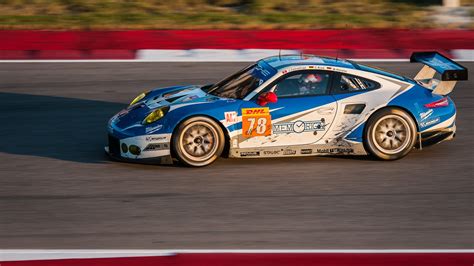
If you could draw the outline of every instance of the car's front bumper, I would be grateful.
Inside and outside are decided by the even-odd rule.
[[[119,137],[109,133],[108,138],[108,146],[105,147],[105,151],[114,159],[124,161],[137,161],[161,163],[171,163],[170,146],[170,142],[171,134],[160,134],[137,136],[133,137],[119,138]]]

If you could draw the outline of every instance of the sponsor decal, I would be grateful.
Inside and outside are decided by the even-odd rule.
[[[305,66],[296,66],[298,67],[294,67],[290,68],[290,71],[294,71],[307,69],[307,67]]]
[[[314,150],[310,149],[301,149],[300,152],[302,154],[312,154],[312,151]]]
[[[331,107],[324,107],[316,109],[316,112],[320,115],[329,115],[333,113],[335,108]]]
[[[153,127],[147,127],[145,130],[145,131],[147,134],[150,133],[160,130],[163,126],[164,125],[157,125]]]
[[[435,124],[439,122],[440,122],[440,118],[438,117],[429,121],[423,122],[420,123],[421,127],[427,127]]]
[[[354,149],[350,148],[328,148],[324,149],[317,149],[317,153],[354,153]]]
[[[294,155],[296,154],[296,150],[289,149],[285,149],[284,151],[283,149],[283,155]]]
[[[420,113],[420,116],[421,120],[425,120],[430,117],[433,113],[434,111],[433,109],[429,109],[428,111]]]
[[[243,157],[249,157],[256,156],[260,156],[260,152],[258,151],[248,151],[246,152],[240,152],[240,156]]]
[[[258,136],[267,136],[271,135],[271,129],[272,131],[271,122],[271,117],[268,106],[263,108],[242,108],[242,135],[246,138]]]
[[[288,70],[284,70],[283,69],[282,74],[284,74],[288,73]]]
[[[273,150],[271,151],[264,151],[263,154],[266,155],[279,155],[281,151],[279,150]]]
[[[168,149],[169,147],[170,146],[166,143],[151,143],[150,145],[149,143],[143,151],[152,151]]]
[[[303,121],[299,120],[294,122],[290,122],[278,123],[273,125],[273,133],[277,134],[288,133],[299,133],[317,131],[321,131],[325,130],[324,118],[320,120],[310,121]]]
[[[237,112],[233,111],[231,112],[225,112],[224,115],[226,124],[227,123],[236,123],[237,121]]]
[[[233,147],[233,148],[237,148],[238,146],[238,140],[237,139],[233,139],[232,143]]]
[[[144,139],[147,141],[157,141],[164,140],[167,138],[164,136],[148,136]]]
[[[264,68],[260,66],[256,66],[254,71],[257,72],[258,72],[264,77],[266,77],[272,74],[271,73],[269,70],[265,69]]]
[[[265,108],[243,108],[242,110],[242,114],[247,116],[250,115],[261,115],[268,114],[269,112],[269,108],[267,107],[263,107]]]

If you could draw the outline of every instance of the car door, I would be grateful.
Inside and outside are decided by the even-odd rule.
[[[315,143],[322,139],[331,126],[337,110],[337,105],[333,97],[328,93],[332,83],[332,72],[316,70],[301,70],[287,73],[273,82],[262,90],[260,94],[270,91],[274,92],[278,97],[277,103],[269,103],[263,107],[256,104],[257,95],[253,99],[242,104],[242,131],[243,139],[238,146],[242,148],[285,146],[311,144]]]

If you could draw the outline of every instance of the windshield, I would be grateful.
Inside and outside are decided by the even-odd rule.
[[[271,71],[269,71],[256,64],[253,64],[219,82],[214,85],[207,90],[207,93],[220,97],[227,98],[243,99],[247,95],[254,90],[271,76]]]

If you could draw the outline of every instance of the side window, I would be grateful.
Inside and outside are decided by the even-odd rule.
[[[305,72],[298,71],[300,72],[290,73],[284,78],[280,80],[273,86],[272,91],[280,98],[300,96],[304,96],[321,95],[326,94],[328,90],[330,82],[330,74],[326,72],[318,71],[303,71]]]
[[[376,89],[380,87],[380,84],[374,81],[370,80],[364,78],[351,75],[344,74],[340,74],[340,79],[339,86],[336,86],[336,88],[335,92],[338,93],[342,93],[359,91],[364,90],[371,90]]]

